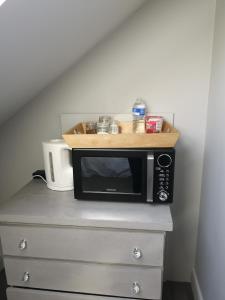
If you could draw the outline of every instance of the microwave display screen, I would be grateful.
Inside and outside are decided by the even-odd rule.
[[[91,157],[81,157],[81,183],[83,192],[92,193],[97,193],[130,194],[139,194],[142,192],[143,172],[143,162],[142,158],[138,157]]]

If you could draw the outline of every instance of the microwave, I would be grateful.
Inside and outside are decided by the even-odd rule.
[[[74,198],[80,200],[111,201],[153,203],[171,203],[173,199],[174,173],[175,159],[175,148],[127,149],[78,149],[76,148],[72,150],[72,160],[74,180]]]

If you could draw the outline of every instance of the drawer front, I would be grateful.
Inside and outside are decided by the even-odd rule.
[[[2,242],[3,254],[13,256],[72,260],[83,261],[106,263],[129,264],[152,266],[163,266],[164,239],[164,233],[140,232],[113,230],[91,229],[69,228],[29,227],[24,226],[20,227],[8,226],[1,226],[0,231]]]
[[[8,288],[7,291],[7,296],[8,300],[20,300],[18,299],[25,300],[122,300],[122,298],[114,297],[108,297],[92,295],[77,294],[58,292],[39,290],[26,289],[18,288]],[[129,300],[128,298],[125,300]]]
[[[70,262],[49,260],[22,259],[6,257],[4,260],[8,285],[15,286],[34,288],[53,290],[57,290],[82,293],[106,295],[135,298],[160,299],[161,291],[162,272],[160,268],[153,268],[132,266],[112,265],[76,262]]]

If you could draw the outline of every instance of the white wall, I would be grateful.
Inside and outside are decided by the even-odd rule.
[[[225,0],[217,0],[214,47],[213,52],[212,73],[208,111],[207,126],[207,131],[205,148],[203,180],[198,238],[198,243],[196,259],[196,272],[200,287],[204,300],[225,300],[225,235],[224,231],[225,225],[225,205],[224,190],[225,168],[225,139],[224,128],[225,106]]]
[[[215,0],[156,0],[150,1],[118,30],[93,50],[77,65],[69,71],[25,107],[1,128],[0,145],[0,188],[1,198],[4,199],[11,195],[30,179],[32,171],[43,166],[42,157],[41,141],[59,136],[59,117],[61,113],[71,112],[75,113],[82,112],[106,112],[125,113],[129,112],[136,97],[140,96],[147,100],[150,110],[155,111],[175,112],[176,127],[182,132],[182,137],[177,147],[177,159],[175,197],[175,202],[172,207],[175,225],[174,232],[170,234],[167,252],[167,268],[168,278],[174,280],[189,281],[191,272],[194,262],[197,225],[199,205],[207,103],[209,83],[212,38]]]

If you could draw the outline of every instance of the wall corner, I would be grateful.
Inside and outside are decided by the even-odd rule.
[[[198,278],[196,273],[195,268],[192,270],[191,279],[191,285],[194,297],[194,300],[204,300],[201,289],[199,283]]]

